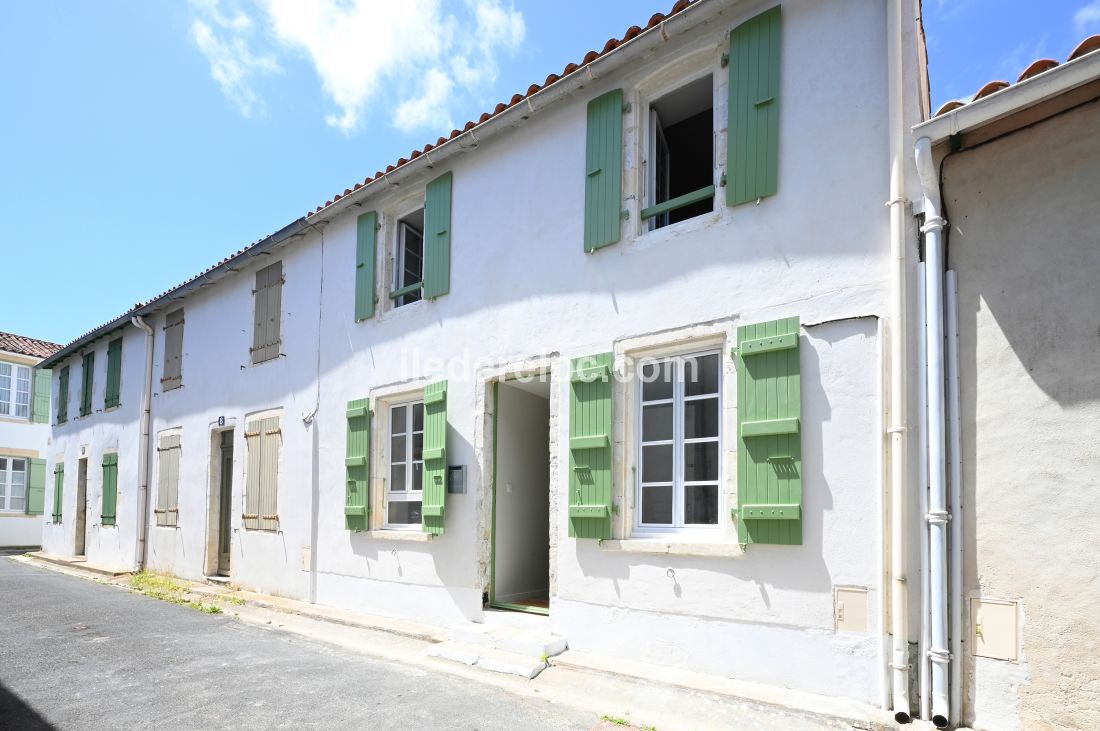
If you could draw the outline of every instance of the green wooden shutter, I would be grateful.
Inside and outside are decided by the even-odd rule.
[[[346,529],[356,531],[368,530],[369,524],[369,461],[371,417],[369,398],[348,401],[346,413],[347,423],[346,478],[345,521]]]
[[[447,466],[446,436],[447,432],[447,380],[427,385],[424,392],[423,478],[422,491],[422,522],[424,532],[440,535],[444,533]]]
[[[118,406],[120,401],[121,358],[122,354],[122,339],[118,338],[110,342],[108,348],[107,379],[105,393],[104,408],[110,408]]]
[[[802,476],[800,409],[799,317],[790,318],[739,327],[737,333],[738,509],[735,515],[738,520],[740,544],[763,543],[802,545]]]
[[[91,414],[92,408],[92,391],[94,380],[94,351],[84,354],[82,361],[82,384],[80,414],[82,417]]]
[[[102,502],[101,525],[116,525],[117,477],[118,468],[117,464],[118,454],[104,454],[102,460],[103,481],[102,486]]]
[[[428,183],[426,188],[425,203],[423,294],[428,300],[449,293],[451,249],[452,190],[452,173],[448,172]]]
[[[54,474],[54,490],[53,503],[52,522],[58,524],[62,523],[62,513],[64,490],[64,463],[56,463]]]
[[[27,514],[40,515],[44,512],[44,503],[46,464],[46,459],[32,458],[29,461],[29,470],[27,481],[26,506],[25,510]]]
[[[373,317],[375,304],[375,272],[377,229],[377,212],[371,211],[358,216],[355,283],[355,321],[361,321]]]
[[[607,539],[612,537],[611,513],[612,497],[611,441],[612,429],[612,371],[613,357],[612,352],[575,359],[571,361],[569,512],[569,537]]]
[[[49,423],[49,417],[52,383],[52,371],[48,369],[34,369],[33,401],[32,410],[34,423]]]
[[[68,364],[61,369],[59,376],[59,395],[57,405],[57,423],[59,424],[67,422],[67,411],[69,396],[69,376],[70,372]]]
[[[775,194],[777,190],[779,121],[781,14],[780,5],[775,7],[747,21],[731,31],[728,73],[727,178],[726,191],[727,205],[735,206]]]
[[[617,88],[590,101],[587,108],[587,122],[584,237],[584,251],[589,252],[617,243],[620,239],[622,200],[621,186],[622,166],[623,111],[622,90]]]

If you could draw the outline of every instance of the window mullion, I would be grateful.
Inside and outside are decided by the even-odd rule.
[[[682,361],[678,358],[672,360],[673,374],[674,378],[673,385],[673,457],[674,505],[673,526],[680,528],[684,527],[683,444],[683,400],[684,390]]]

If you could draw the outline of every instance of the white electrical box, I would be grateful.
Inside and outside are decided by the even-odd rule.
[[[1018,658],[1018,607],[1016,602],[1012,601],[978,598],[972,598],[971,603],[971,631],[972,653],[976,656],[1016,662]]]
[[[836,587],[834,591],[834,607],[835,629],[839,632],[867,632],[869,623],[869,603],[868,590],[863,587]]]

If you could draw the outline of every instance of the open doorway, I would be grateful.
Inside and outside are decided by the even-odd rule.
[[[87,491],[87,474],[88,462],[87,458],[80,458],[78,462],[76,507],[74,523],[75,536],[74,541],[74,556],[80,557],[85,556],[86,550]]]
[[[212,432],[210,463],[210,487],[206,573],[208,577],[229,577],[232,533],[231,521],[234,448],[234,430],[232,428]]]
[[[538,377],[499,381],[494,384],[494,480],[492,565],[489,602],[492,606],[546,614],[549,610],[550,476],[550,403],[551,387],[549,373]]]

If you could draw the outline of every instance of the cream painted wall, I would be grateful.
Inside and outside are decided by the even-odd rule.
[[[1100,502],[1094,498],[1100,479],[1100,254],[1100,215],[1095,194],[1100,188],[1100,147],[1097,143],[1100,105],[1096,102],[946,161],[944,184],[950,222],[950,266],[959,272],[966,588],[968,594],[1020,602],[1020,663],[972,657],[967,643],[970,719],[978,729],[1090,729],[1100,709],[1100,616],[1100,530]]]

